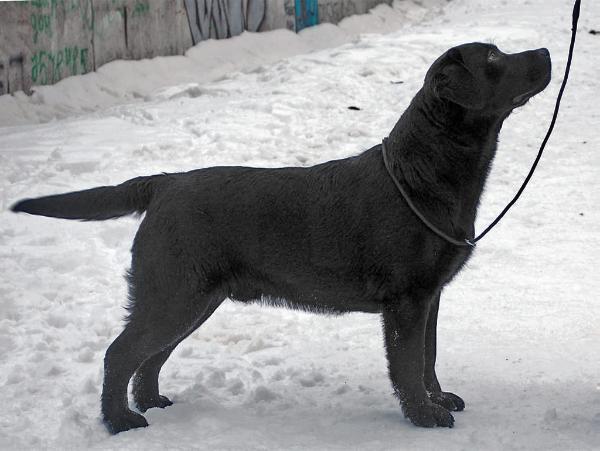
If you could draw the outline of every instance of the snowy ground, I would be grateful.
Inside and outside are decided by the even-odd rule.
[[[98,74],[76,77],[39,91],[33,98],[0,96],[0,400],[0,448],[205,449],[575,449],[600,449],[600,303],[599,294],[600,112],[598,108],[600,37],[587,31],[600,28],[600,4],[584,0],[575,61],[557,128],[531,185],[510,215],[479,246],[469,265],[444,293],[440,314],[438,374],[444,387],[463,396],[468,409],[455,415],[455,429],[418,429],[403,418],[387,379],[380,321],[377,315],[353,314],[334,318],[228,302],[176,350],[161,374],[162,392],[176,402],[172,407],[147,412],[150,427],[110,437],[99,420],[99,401],[104,350],[121,330],[129,247],[139,221],[131,218],[99,223],[81,223],[9,214],[7,207],[21,197],[60,192],[119,182],[137,175],[226,164],[261,166],[307,165],[354,154],[377,143],[389,131],[417,89],[430,63],[452,44],[489,39],[508,52],[547,46],[553,55],[555,78],[547,90],[505,122],[497,158],[477,222],[481,230],[511,197],[526,172],[548,124],[563,70],[570,31],[570,2],[557,0],[456,0],[451,2],[428,0],[426,10],[410,2],[368,17],[348,19],[341,27],[321,26],[296,35],[283,31],[258,36],[248,34],[225,43],[204,43],[180,58],[110,64]],[[394,30],[388,34],[356,34]],[[259,42],[262,52],[251,51]]]

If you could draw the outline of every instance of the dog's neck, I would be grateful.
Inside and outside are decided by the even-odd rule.
[[[497,139],[504,117],[484,117],[454,104],[441,101],[428,94],[422,89],[416,96],[390,133],[388,140],[389,158],[393,171],[420,209],[434,218],[447,218],[447,223],[436,224],[444,230],[470,237],[473,233],[473,225],[478,204],[491,163],[495,154]]]

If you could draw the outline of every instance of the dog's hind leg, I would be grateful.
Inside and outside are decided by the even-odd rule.
[[[452,411],[462,411],[465,406],[464,401],[458,396],[449,392],[443,392],[440,385],[435,371],[436,357],[437,325],[440,297],[440,292],[438,292],[431,302],[426,326],[425,347],[425,358],[424,381],[427,392],[431,401],[444,407]]]
[[[148,424],[143,416],[130,410],[128,405],[127,390],[128,383],[134,372],[145,359],[165,348],[178,338],[175,328],[169,328],[171,333],[165,333],[165,327],[160,335],[152,332],[151,328],[155,327],[160,323],[156,319],[150,318],[145,324],[141,321],[133,320],[129,322],[123,331],[113,342],[107,350],[104,361],[104,381],[102,395],[102,413],[104,422],[109,431],[114,434],[134,428],[147,426]]]
[[[155,407],[164,408],[173,404],[167,397],[160,394],[158,381],[160,372],[162,367],[178,344],[180,343],[205,322],[222,302],[224,298],[215,298],[212,300],[208,300],[206,309],[195,324],[179,339],[174,343],[158,353],[145,360],[137,370],[133,379],[132,392],[135,404],[140,411],[144,412],[149,409]]]
[[[186,336],[206,313],[214,311],[214,307],[208,299],[199,299],[200,288],[195,272],[185,271],[188,267],[183,259],[173,262],[167,253],[160,254],[160,260],[155,260],[151,257],[142,258],[141,251],[135,250],[132,265],[132,270],[129,278],[131,303],[129,321],[123,331],[107,349],[104,364],[104,382],[102,396],[102,412],[105,423],[110,432],[115,433],[138,427],[148,426],[144,416],[129,410],[127,392],[128,383],[136,370],[149,358],[171,348]]]

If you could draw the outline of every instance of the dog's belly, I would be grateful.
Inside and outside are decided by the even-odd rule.
[[[228,286],[229,296],[232,300],[246,302],[258,302],[278,306],[320,313],[338,314],[352,312],[380,313],[382,308],[381,295],[378,291],[377,284],[372,281],[350,280],[342,271],[338,274],[330,274],[328,278],[321,274],[303,272],[302,274],[291,271],[274,274],[262,274],[258,277],[249,277],[239,278]]]
[[[330,296],[324,295],[312,299],[304,298],[289,299],[264,295],[259,299],[247,301],[250,302],[257,302],[269,305],[300,310],[317,313],[338,315],[352,312],[375,313],[382,313],[381,305],[374,303],[372,300],[355,298],[354,299],[346,298],[342,299],[334,295]]]

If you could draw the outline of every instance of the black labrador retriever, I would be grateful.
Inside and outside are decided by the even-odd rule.
[[[244,302],[256,301],[319,312],[336,314],[356,311],[382,314],[390,378],[405,415],[416,425],[453,427],[452,412],[464,409],[462,398],[442,390],[435,374],[436,326],[440,292],[466,262],[473,250],[467,246],[456,246],[434,234],[408,207],[384,166],[381,144],[358,155],[305,168],[297,167],[269,169],[240,167],[214,167],[183,173],[139,177],[117,185],[21,201],[12,207],[13,211],[69,219],[104,220],[134,213],[146,213],[134,240],[129,281],[130,295],[128,323],[105,353],[102,411],[106,426],[113,433],[148,425],[144,417],[128,408],[127,386],[133,376],[133,396],[139,411],[171,405],[171,401],[159,393],[158,380],[160,369],[176,346],[203,323],[226,298]],[[469,43],[450,49],[434,62],[425,77],[424,84],[389,135],[386,149],[391,171],[422,214],[448,234],[460,238],[472,237],[477,207],[496,148],[499,131],[510,112],[546,87],[551,77],[551,60],[546,48],[507,55],[491,44]]]

